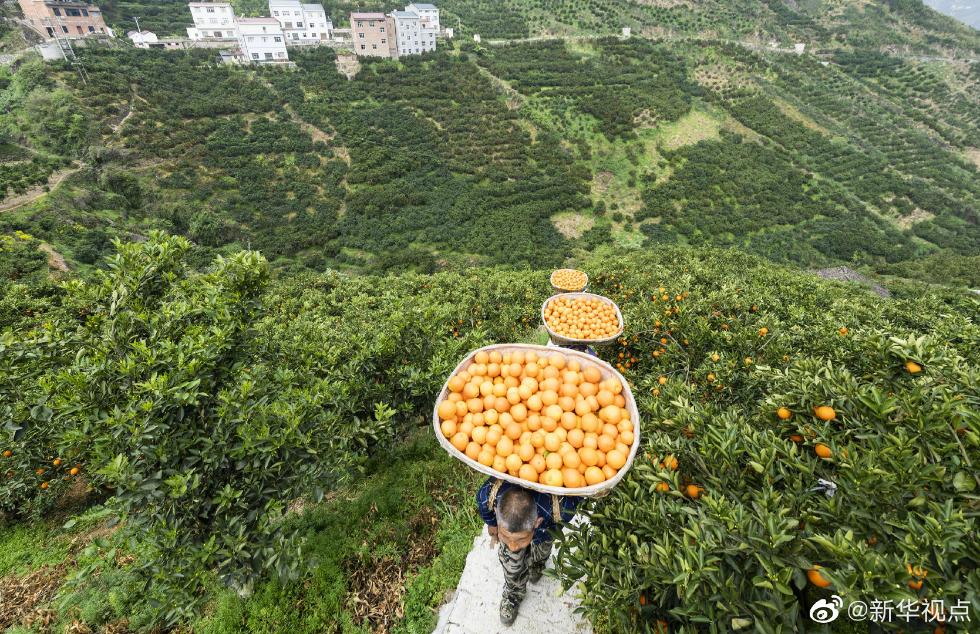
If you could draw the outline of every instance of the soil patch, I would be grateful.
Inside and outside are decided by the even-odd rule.
[[[408,576],[433,560],[436,554],[435,539],[435,530],[439,520],[431,509],[423,509],[410,520],[412,539],[400,560],[389,558],[365,562],[354,560],[346,567],[349,583],[348,606],[357,625],[366,625],[375,634],[387,634],[404,615],[404,605],[403,598]]]
[[[45,605],[52,599],[64,580],[67,564],[61,563],[54,566],[46,565],[22,577],[11,575],[0,579],[0,632],[12,625],[19,623],[29,628],[37,626],[42,630],[54,622],[56,616],[53,611],[38,607]]]

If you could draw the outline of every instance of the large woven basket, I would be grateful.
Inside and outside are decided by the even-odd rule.
[[[632,465],[640,443],[640,422],[635,400],[625,378],[610,365],[600,359],[576,350],[549,348],[545,346],[525,344],[496,344],[471,351],[457,366],[446,380],[433,408],[433,430],[441,446],[454,457],[481,473],[519,485],[525,488],[545,493],[568,496],[594,496],[606,492],[618,484]],[[470,458],[453,446],[442,434],[438,412],[438,404],[447,398],[449,379],[471,363],[476,353],[480,351],[490,352],[495,350],[504,353],[518,350],[531,351],[548,356],[561,352],[569,358],[577,359],[584,367],[591,365],[599,369],[603,380],[614,377],[621,382],[627,410],[634,427],[634,440],[625,464],[612,479],[593,485],[575,488],[555,487],[527,481],[504,472],[497,471]]]
[[[541,309],[541,320],[552,341],[560,344],[591,345],[602,345],[611,343],[621,336],[625,327],[624,319],[618,306],[611,300],[603,296],[584,292],[575,293],[561,293],[548,298],[543,303]],[[545,319],[545,311],[549,302],[555,299],[562,298],[583,298],[597,299],[611,305],[614,309],[619,323],[619,328],[613,335],[600,339],[581,339],[565,337],[552,330]]]
[[[568,270],[575,270],[573,269],[556,269],[549,277],[549,281],[553,290],[558,293],[577,292],[584,292],[587,290],[589,281],[589,276],[583,272],[586,278],[586,281],[582,288],[578,289],[567,289],[556,286],[552,280],[555,273]]]

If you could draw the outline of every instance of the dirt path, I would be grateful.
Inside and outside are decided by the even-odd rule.
[[[63,255],[58,252],[48,243],[42,243],[38,249],[47,254],[48,258],[47,264],[51,270],[63,272],[68,272],[69,268]]]
[[[47,193],[42,185],[37,185],[22,194],[0,201],[0,212],[12,211],[24,206],[28,205]],[[53,173],[49,178],[47,185],[49,190],[53,190],[56,187],[66,178],[82,169],[83,166],[66,168]]]

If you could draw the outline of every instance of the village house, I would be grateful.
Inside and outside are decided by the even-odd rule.
[[[361,56],[389,58],[397,57],[397,53],[393,20],[383,13],[355,12],[350,14],[351,27],[355,54]]]
[[[353,34],[353,46],[357,56],[386,57],[397,58],[403,56],[425,53],[436,49],[436,39],[440,31],[439,10],[434,5],[426,3],[409,4],[404,10],[394,11],[386,16],[380,13],[351,13],[351,27]]]
[[[237,39],[236,19],[233,7],[229,2],[211,1],[189,2],[189,7],[195,27],[187,27],[188,38],[195,41],[208,40]]]
[[[285,35],[278,20],[272,17],[255,17],[253,18],[237,18],[236,22],[239,33],[239,41],[241,61],[252,63],[285,63],[289,61],[285,41]]]
[[[269,9],[271,17],[277,19],[286,36],[286,45],[304,44],[308,45],[328,41],[332,38],[333,25],[321,4],[305,4],[297,0],[269,0]]]
[[[106,27],[101,11],[96,5],[80,0],[18,0],[26,21],[48,41],[57,37],[75,38],[93,36],[112,36],[112,31]]]

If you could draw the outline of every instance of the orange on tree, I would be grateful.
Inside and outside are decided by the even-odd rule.
[[[822,575],[819,571],[822,567],[814,563],[814,567],[807,571],[807,577],[810,583],[820,588],[828,588],[832,583]]]
[[[49,487],[49,483],[47,482],[42,482],[40,486],[41,489],[48,489]]]
[[[662,493],[670,490],[669,484],[665,482],[660,482],[655,485],[655,490]]]
[[[784,407],[779,407],[776,412],[778,418],[782,420],[787,420],[791,418],[792,414],[788,408]]]
[[[3,453],[3,457],[8,458],[12,456],[13,454],[14,453],[10,450],[5,450]]]
[[[760,337],[763,337],[767,335],[769,331],[767,327],[763,327],[759,329],[758,333]]]
[[[840,327],[838,331],[839,335],[842,336],[846,336],[849,332],[848,328],[846,327]]]
[[[836,418],[837,415],[835,410],[831,407],[827,406],[818,406],[814,408],[814,415],[819,419],[825,421],[830,421]]]
[[[701,495],[704,489],[694,484],[689,484],[685,489],[686,494],[693,499],[698,499]]]
[[[904,366],[910,374],[919,374],[922,370],[922,366],[915,362],[910,360],[905,362]]]
[[[913,590],[917,591],[922,589],[924,582],[922,579],[914,579],[908,581],[908,587]]]
[[[672,470],[677,470],[678,466],[678,461],[674,455],[668,454],[661,463],[661,467]]]
[[[832,457],[833,453],[830,447],[825,444],[821,443],[817,443],[814,447],[814,451],[818,457],[824,459],[828,459]]]

